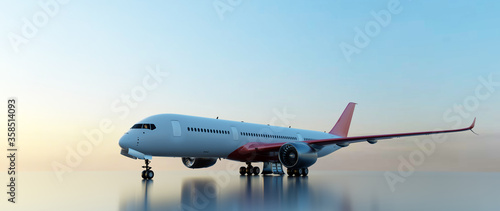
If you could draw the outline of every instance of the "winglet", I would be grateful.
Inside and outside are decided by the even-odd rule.
[[[356,103],[350,102],[347,106],[344,111],[335,125],[331,130],[329,133],[335,135],[342,137],[347,137],[353,114]]]
[[[476,118],[474,118],[473,123],[470,125],[469,129],[472,130],[474,128],[476,120]]]
[[[474,118],[473,123],[470,125],[468,129],[472,132],[477,135],[480,135],[478,134],[472,130],[474,128],[476,120],[476,118]]]

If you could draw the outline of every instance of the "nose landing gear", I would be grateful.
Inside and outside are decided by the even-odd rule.
[[[141,167],[147,169],[143,171],[141,175],[143,179],[148,180],[152,179],[154,176],[154,172],[150,169],[153,168],[149,166],[150,161],[147,159],[145,159],[145,166],[143,166]]]

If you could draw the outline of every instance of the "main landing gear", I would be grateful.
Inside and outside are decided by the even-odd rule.
[[[149,166],[150,161],[147,159],[145,159],[145,166],[143,166],[141,167],[147,169],[143,171],[141,175],[143,179],[148,180],[152,179],[154,176],[154,172],[150,169],[153,168]]]
[[[308,168],[300,168],[298,169],[287,169],[287,172],[288,176],[295,176],[299,177],[300,176],[304,176],[304,177],[308,175],[309,171],[308,172]]]
[[[257,167],[253,167],[250,162],[246,162],[247,166],[247,167],[242,166],[239,171],[241,175],[243,175],[247,174],[248,176],[253,175],[251,174],[258,175],[260,172],[260,168],[256,166]]]

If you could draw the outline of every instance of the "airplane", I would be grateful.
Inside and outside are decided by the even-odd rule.
[[[218,118],[210,118],[173,114],[159,114],[148,117],[133,125],[119,140],[122,155],[134,159],[140,159],[145,161],[145,165],[141,175],[144,180],[153,179],[154,173],[149,165],[153,156],[168,157],[181,157],[184,165],[188,168],[194,169],[212,167],[218,159],[227,159],[246,163],[247,167],[241,166],[238,172],[242,175],[257,175],[261,172],[258,166],[252,167],[251,163],[263,163],[263,169],[262,174],[284,174],[283,166],[287,168],[287,175],[292,176],[307,176],[309,172],[308,167],[312,166],[318,159],[347,146],[353,143],[367,142],[374,145],[379,140],[383,140],[403,137],[458,132],[474,129],[476,118],[469,127],[458,129],[403,133],[348,137],[348,133],[356,103],[350,102],[334,126],[328,133],[324,132],[266,125],[224,120]]]

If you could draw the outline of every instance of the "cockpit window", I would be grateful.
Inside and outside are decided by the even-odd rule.
[[[137,124],[133,125],[131,129],[147,129],[152,130],[156,129],[156,126],[153,124]]]
[[[142,124],[137,124],[133,125],[134,126],[130,129],[135,129],[142,128]]]

